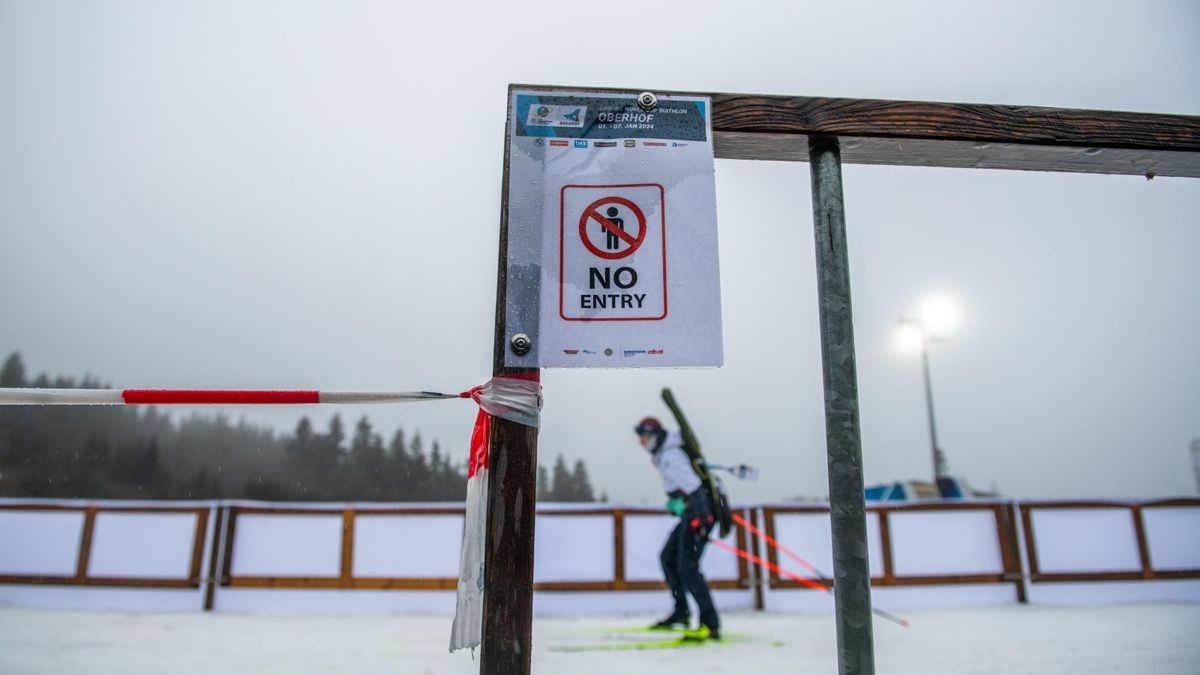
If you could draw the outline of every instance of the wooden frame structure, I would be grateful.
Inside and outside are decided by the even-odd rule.
[[[31,503],[0,504],[0,512],[77,513],[82,515],[74,575],[0,573],[0,584],[108,588],[202,590],[204,610],[213,610],[217,588],[273,590],[454,591],[457,580],[454,576],[358,576],[353,572],[357,517],[362,516],[464,516],[464,507],[430,505],[398,506],[359,504],[266,505],[215,502],[200,506],[103,504],[72,505]],[[1027,603],[1030,588],[1043,584],[1200,580],[1200,565],[1176,567],[1153,561],[1145,514],[1156,509],[1180,508],[1200,511],[1200,499],[1184,498],[1136,502],[1091,500],[1010,502],[1000,501],[872,503],[866,511],[878,524],[880,567],[870,581],[872,588],[942,587],[960,585],[1013,587],[1016,602]],[[141,578],[134,576],[95,576],[87,569],[93,547],[96,517],[106,513],[195,514],[197,524],[189,546],[187,578]],[[238,546],[236,532],[239,515],[336,517],[341,521],[335,574],[258,576],[231,573]],[[895,537],[889,521],[901,514],[948,514],[973,512],[991,515],[999,569],[994,572],[915,574],[898,572],[894,559]],[[1099,571],[1076,568],[1041,571],[1035,512],[1105,510],[1126,513],[1137,554],[1138,569]],[[611,578],[535,582],[533,591],[573,593],[665,591],[664,581],[629,577],[626,568],[626,525],[630,518],[662,516],[660,509],[645,507],[619,507],[569,508],[548,504],[538,509],[539,518],[574,517],[610,518],[611,526]],[[738,557],[735,576],[709,580],[713,589],[749,591],[756,609],[766,609],[766,592],[809,592],[814,588],[785,577],[774,571],[767,573]],[[774,540],[780,540],[779,518],[797,514],[828,517],[830,507],[818,504],[738,506],[735,511]],[[734,542],[739,548],[776,566],[789,567],[778,552],[738,523]],[[833,580],[818,575],[808,575],[819,585],[830,587]],[[199,574],[206,549],[209,567],[206,577]],[[807,555],[807,545],[797,549]]]
[[[864,550],[865,522],[857,384],[841,172],[841,163],[1005,169],[1156,176],[1200,177],[1200,117],[1038,107],[664,91],[651,93],[711,97],[715,157],[728,159],[810,161],[825,393],[828,464],[833,517],[834,573],[837,579],[838,655],[839,673],[875,673],[868,573]],[[532,628],[533,507],[538,430],[500,419],[492,428],[487,535],[488,541],[480,672],[486,675],[529,674]],[[503,358],[510,338],[506,325],[510,108],[505,131],[493,374],[528,374],[532,369],[506,369]],[[640,94],[637,90],[525,85],[510,85],[508,101],[514,89]]]
[[[437,507],[357,508],[353,506],[294,506],[284,507],[235,505],[226,508],[228,526],[222,536],[221,548],[223,552],[220,579],[220,586],[235,588],[348,589],[379,590],[454,590],[457,585],[456,577],[424,578],[378,577],[360,577],[353,574],[355,519],[359,513],[374,515],[464,515],[463,507]],[[238,516],[253,514],[319,516],[337,515],[341,518],[339,569],[337,576],[282,576],[232,575],[233,566],[234,548]]]
[[[939,502],[917,503],[868,505],[867,511],[878,518],[881,547],[882,570],[870,578],[872,587],[895,587],[972,584],[1013,584],[1017,601],[1023,603],[1027,601],[1021,566],[1014,508],[1012,504],[999,502]],[[893,558],[893,542],[889,520],[891,514],[921,512],[948,512],[986,512],[992,514],[995,522],[996,541],[1001,558],[1001,573],[991,573],[940,575],[901,575],[896,573]],[[765,530],[769,536],[776,538],[776,517],[781,514],[810,513],[829,513],[828,506],[789,506],[777,507],[767,506],[762,509],[766,525]],[[773,589],[802,589],[807,587],[795,581],[783,578],[773,570],[769,577],[769,587]],[[773,548],[768,551],[768,560],[775,565],[781,562],[777,550]],[[833,579],[827,579],[822,585],[832,587]]]
[[[455,576],[435,577],[361,577],[352,573],[356,515],[393,516],[465,515],[464,507],[418,507],[292,506],[284,507],[235,505],[222,509],[229,524],[223,532],[217,531],[212,551],[223,550],[219,576],[219,586],[233,588],[401,590],[456,590],[458,580]],[[237,518],[245,514],[293,515],[340,515],[342,519],[339,574],[335,576],[261,576],[232,574]],[[563,510],[550,506],[539,509],[538,516],[549,518],[571,516],[608,516],[613,521],[613,578],[593,581],[547,581],[534,583],[534,591],[585,592],[666,590],[665,581],[627,580],[624,563],[624,524],[628,515],[661,515],[661,510],[648,508],[604,508]],[[711,585],[716,589],[732,589],[747,588],[751,586],[751,572],[745,560],[738,558],[738,578],[714,580]],[[743,548],[749,544],[748,533],[739,525],[736,530],[738,545]]]
[[[12,511],[76,513],[84,515],[74,575],[48,575],[0,574],[0,584],[22,584],[141,588],[199,588],[202,581],[201,573],[210,509],[206,507],[174,506],[84,506],[16,504],[4,506],[0,509]],[[141,577],[102,577],[91,574],[89,569],[93,546],[93,537],[97,515],[107,513],[136,514],[194,514],[196,519],[187,576],[179,578]]]
[[[1157,570],[1151,558],[1144,517],[1146,509],[1177,507],[1200,507],[1200,499],[1170,499],[1136,503],[1100,501],[1061,501],[1025,502],[1019,506],[1024,533],[1027,567],[1031,583],[1164,580],[1200,579],[1200,570]],[[1040,510],[1110,510],[1127,511],[1131,518],[1136,538],[1140,569],[1136,571],[1072,572],[1043,572],[1040,566],[1035,525],[1033,521],[1033,512]]]
[[[560,510],[550,506],[538,510],[538,517],[574,516],[586,515],[599,516],[604,515],[612,517],[614,538],[613,553],[613,579],[593,582],[571,581],[547,582],[535,582],[534,591],[639,591],[664,590],[668,588],[664,581],[633,580],[627,579],[625,564],[625,523],[628,515],[662,516],[661,510],[652,508],[636,508],[630,507],[577,510]],[[751,572],[745,560],[738,558],[738,574],[736,579],[720,579],[711,581],[710,586],[717,590],[748,588],[751,584]],[[750,534],[739,524],[736,528],[736,538],[739,547],[745,549]],[[746,516],[746,510],[738,510],[741,515]]]

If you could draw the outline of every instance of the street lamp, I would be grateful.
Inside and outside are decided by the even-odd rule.
[[[898,343],[909,352],[920,351],[922,361],[925,393],[935,486],[939,479],[949,475],[945,455],[938,443],[929,362],[928,347],[931,342],[942,340],[947,332],[952,331],[958,321],[960,314],[956,301],[944,295],[934,295],[923,302],[916,318],[902,318],[899,323],[897,338]]]

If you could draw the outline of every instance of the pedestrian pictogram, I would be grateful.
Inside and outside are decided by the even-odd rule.
[[[569,321],[659,321],[667,316],[665,237],[666,233],[665,190],[659,183],[607,185],[565,185],[561,191],[560,238],[560,317]]]
[[[579,234],[582,242],[586,248],[598,257],[613,260],[627,257],[636,251],[645,239],[647,230],[646,218],[643,212],[634,202],[620,196],[610,195],[596,200],[585,208],[579,220]],[[632,223],[622,214],[631,214],[636,224],[636,234],[632,234],[628,228]],[[603,247],[598,246],[593,238],[603,240]]]

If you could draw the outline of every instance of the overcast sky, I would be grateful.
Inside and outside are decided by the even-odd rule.
[[[19,349],[32,372],[100,376],[120,388],[294,388],[458,391],[487,380],[491,371],[498,221],[508,83],[967,102],[1200,114],[1200,5],[1193,2],[929,3],[694,3],[604,2],[521,7],[505,3],[206,2],[0,2],[0,354]],[[1196,179],[847,166],[844,175],[867,482],[928,478],[932,471],[919,358],[897,354],[890,339],[897,323],[934,290],[956,295],[965,312],[959,330],[930,351],[939,436],[953,474],[1016,497],[1131,497],[1196,494],[1188,445],[1200,435],[1200,186]],[[720,370],[546,370],[540,459],[585,459],[596,487],[619,501],[661,501],[657,478],[630,430],[642,414],[666,415],[658,389],[673,386],[713,461],[748,462],[763,470],[759,482],[730,484],[735,501],[826,496],[822,388],[808,164],[716,161],[725,362]],[[467,400],[391,406],[293,409],[229,408],[228,413],[289,431],[302,413],[324,426],[335,411],[352,423],[365,413],[387,437],[399,426],[420,432],[463,461],[475,409]]]

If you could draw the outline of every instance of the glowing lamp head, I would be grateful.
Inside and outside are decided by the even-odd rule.
[[[962,317],[961,307],[955,299],[947,294],[939,293],[929,297],[920,305],[917,316],[929,337],[943,337],[953,332],[958,326]]]
[[[919,354],[924,347],[927,337],[924,327],[919,322],[911,321],[902,321],[897,328],[894,337],[894,344],[896,349],[903,354]]]

